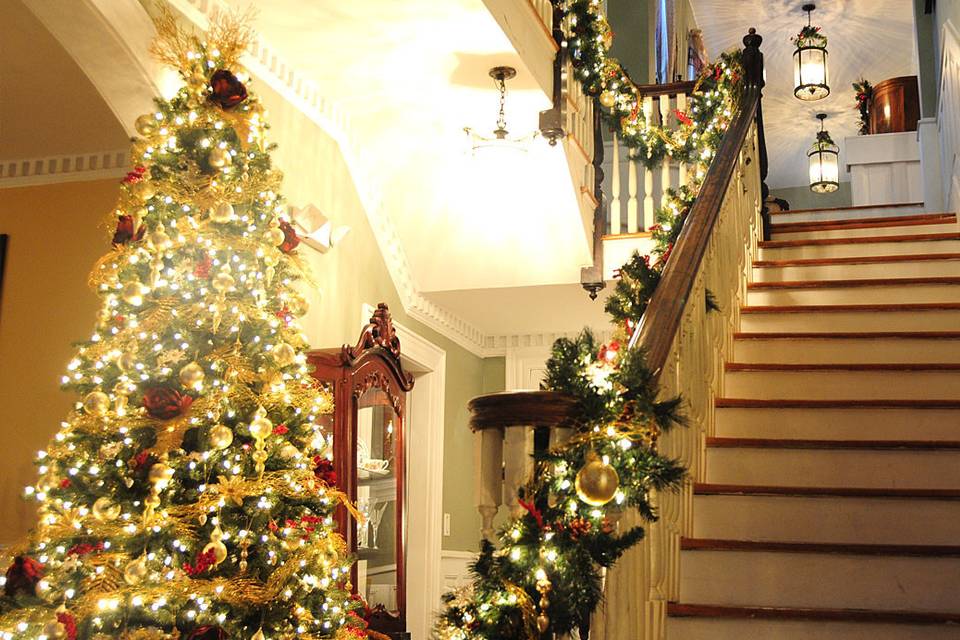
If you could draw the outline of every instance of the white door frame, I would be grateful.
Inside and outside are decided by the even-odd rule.
[[[441,562],[443,506],[443,461],[446,352],[402,324],[394,322],[395,331],[400,341],[403,364],[416,378],[415,386],[407,398],[407,413],[404,417],[407,497],[405,506],[407,551],[406,560],[406,582],[407,628],[414,640],[427,640],[430,636],[443,592],[443,578]],[[365,303],[362,307],[361,322],[365,327],[376,307]]]

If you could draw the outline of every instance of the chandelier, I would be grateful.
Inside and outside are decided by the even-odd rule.
[[[824,130],[824,121],[828,116],[824,113],[820,113],[816,116],[820,121],[820,130],[817,134],[816,140],[808,152],[809,166],[810,189],[816,193],[827,193],[836,191],[839,187],[839,148],[833,141],[828,132]]]
[[[494,81],[499,92],[499,112],[492,138],[481,135],[469,127],[463,129],[471,137],[471,144],[474,155],[494,150],[509,151],[523,153],[527,151],[527,146],[535,137],[537,132],[521,137],[511,137],[507,127],[505,112],[506,98],[506,81],[515,78],[518,72],[513,67],[505,66],[500,66],[490,69],[489,74]]]
[[[827,38],[820,31],[820,27],[814,27],[811,23],[811,13],[817,6],[811,3],[803,5],[802,10],[808,13],[808,23],[791,41],[797,46],[793,54],[795,83],[794,93],[797,98],[806,101],[813,101],[822,99],[828,96],[830,92],[830,88],[828,84],[827,46]]]

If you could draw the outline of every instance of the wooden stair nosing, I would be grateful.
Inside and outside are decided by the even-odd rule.
[[[920,285],[960,285],[960,277],[944,276],[931,276],[929,277],[879,278],[849,279],[800,280],[788,281],[757,281],[748,283],[748,290],[812,289],[835,288],[851,288]]]
[[[879,264],[901,262],[922,262],[944,260],[942,261],[960,260],[960,253],[925,253],[921,254],[907,254],[864,256],[855,256],[828,258],[813,258],[774,260],[758,260],[753,262],[753,267],[758,268],[785,267],[794,266],[826,266],[846,264]]]
[[[779,313],[819,313],[842,312],[903,312],[949,310],[960,310],[960,303],[944,302],[936,302],[932,303],[892,303],[858,304],[810,305],[749,305],[741,307],[741,313],[746,314]]]
[[[824,340],[841,339],[869,340],[884,339],[908,339],[931,340],[943,340],[960,339],[960,331],[888,331],[884,332],[772,332],[768,333],[758,332],[740,332],[734,333],[734,340],[795,340],[818,339]]]
[[[680,603],[669,602],[667,606],[667,615],[671,617],[687,617],[741,619],[788,620],[809,621],[896,624],[935,625],[960,624],[960,613],[849,609],[825,609],[778,607],[757,607]]]
[[[715,408],[761,408],[784,409],[901,409],[922,410],[927,409],[942,410],[949,410],[960,409],[960,400],[865,399],[819,400],[791,399],[772,399],[716,398],[715,403]]]
[[[960,450],[960,441],[934,440],[856,440],[764,438],[721,437],[714,436],[706,438],[706,448],[749,448],[772,449],[829,450],[887,450],[910,451],[939,451]]]
[[[956,222],[956,215],[951,213],[937,213],[933,214],[920,214],[904,216],[843,219],[838,219],[826,221],[812,221],[775,224],[771,225],[771,232],[775,234],[837,230],[924,226],[942,224],[950,224]]]
[[[781,211],[770,211],[771,215],[785,215],[801,213],[809,213],[827,211],[852,211],[868,209],[888,209],[908,207],[916,207],[923,206],[924,202],[913,202],[909,203],[898,203],[867,205],[854,205],[842,207],[827,207],[815,208],[797,209]]]
[[[900,371],[911,372],[934,371],[960,371],[960,363],[818,363],[759,363],[725,362],[725,370],[734,372],[767,371],[799,372],[806,371],[876,371],[895,372]]]
[[[945,233],[917,234],[911,235],[867,236],[840,238],[813,239],[773,241],[763,241],[758,244],[761,249],[771,249],[807,246],[830,246],[855,244],[894,243],[920,241],[934,242],[941,241],[960,240],[960,232],[947,232]]]
[[[706,483],[694,483],[693,488],[694,495],[774,496],[781,497],[822,497],[867,498],[911,498],[945,500],[960,500],[960,489],[921,489],[854,487],[818,487],[796,486],[728,484]]]
[[[857,543],[828,543],[792,542],[692,538],[682,537],[680,549],[690,551],[734,551],[833,554],[873,556],[935,557],[960,557],[960,545],[912,545]]]

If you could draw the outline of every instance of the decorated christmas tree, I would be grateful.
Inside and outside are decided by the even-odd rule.
[[[112,248],[93,269],[90,281],[102,303],[92,336],[80,346],[62,382],[80,398],[45,452],[39,453],[39,481],[26,492],[39,503],[40,521],[28,540],[13,551],[0,602],[0,633],[4,639],[149,638],[353,638],[367,635],[350,594],[350,561],[342,539],[334,531],[332,513],[345,499],[334,487],[328,435],[319,423],[332,409],[331,393],[311,379],[303,352],[306,342],[296,321],[308,307],[293,285],[309,276],[279,193],[281,174],[272,167],[262,106],[247,90],[239,61],[251,35],[243,20],[225,17],[202,39],[183,31],[168,13],[158,18],[154,55],[177,70],[185,83],[177,94],[137,120],[131,171],[122,182],[117,209],[111,213]]]

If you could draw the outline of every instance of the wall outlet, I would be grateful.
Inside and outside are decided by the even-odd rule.
[[[443,513],[443,536],[451,536],[451,519],[449,513]]]

